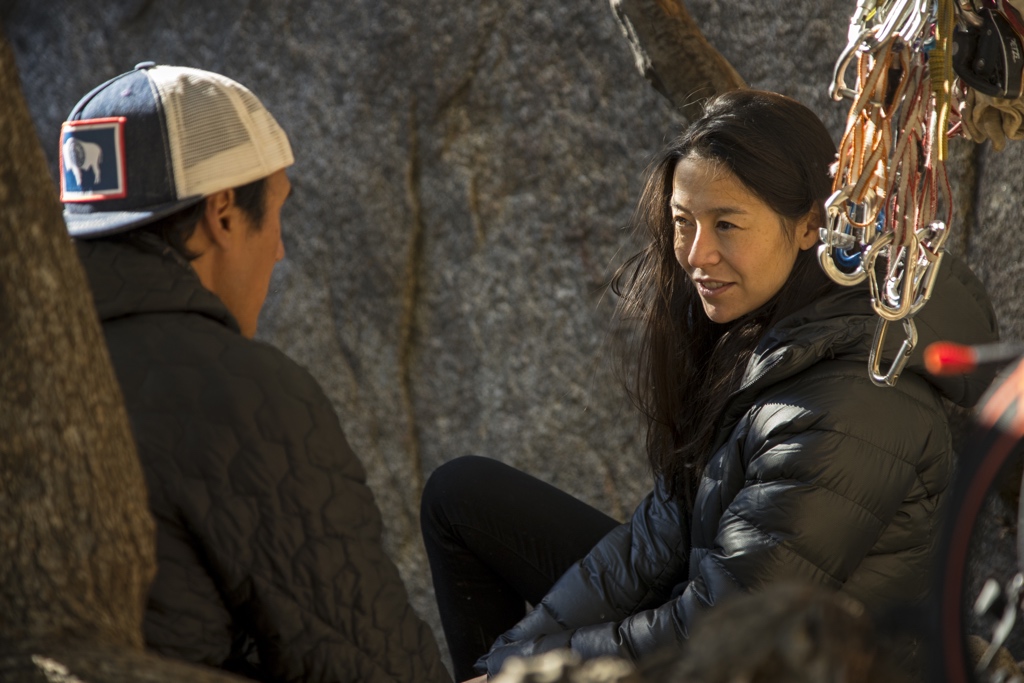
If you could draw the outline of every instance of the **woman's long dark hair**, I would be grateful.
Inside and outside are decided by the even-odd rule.
[[[716,324],[708,318],[692,281],[677,261],[674,252],[674,228],[669,205],[675,168],[681,158],[696,157],[720,163],[783,218],[783,228],[792,231],[797,221],[812,212],[824,217],[824,200],[832,190],[829,169],[837,150],[826,128],[812,111],[789,97],[763,91],[736,90],[709,101],[702,117],[687,127],[648,170],[645,185],[633,217],[633,228],[646,246],[617,271],[611,286],[620,297],[620,315],[637,323],[639,333],[628,357],[636,365],[627,389],[647,420],[646,446],[650,465],[674,497],[681,497],[690,508],[711,451],[722,413],[741,380],[749,358],[765,333],[782,318],[825,294],[833,285],[818,266],[813,249],[800,252],[790,276],[779,292],[762,307],[728,324]]]

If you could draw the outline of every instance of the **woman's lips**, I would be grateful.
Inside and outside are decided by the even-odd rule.
[[[713,280],[694,280],[698,290],[699,295],[703,298],[714,298],[720,296],[733,287],[733,283],[724,282]]]

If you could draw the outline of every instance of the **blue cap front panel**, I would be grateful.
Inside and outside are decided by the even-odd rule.
[[[68,211],[74,213],[141,210],[177,200],[160,100],[144,69],[139,69],[114,78],[91,92],[77,104],[61,133],[62,187]],[[117,142],[118,135],[123,136],[123,145]],[[118,124],[110,119],[124,119]]]

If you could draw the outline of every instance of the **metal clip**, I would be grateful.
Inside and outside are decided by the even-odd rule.
[[[916,326],[912,318],[904,318],[902,322],[905,334],[905,338],[899,350],[888,371],[883,374],[880,368],[881,358],[888,326],[890,321],[883,318],[878,321],[869,358],[869,374],[872,382],[879,386],[895,386],[899,377],[906,365],[918,340]]]
[[[890,264],[890,270],[886,277],[884,291],[879,282],[875,262],[882,247],[889,246],[891,255],[894,233],[889,233],[878,239],[866,253],[864,259],[870,280],[873,308],[880,317],[892,321],[916,315],[931,297],[942,260],[944,243],[949,234],[943,221],[935,221],[912,234],[909,244],[899,250],[896,265]]]
[[[830,96],[836,101],[840,101],[845,97],[856,99],[857,92],[846,85],[845,76],[847,69],[866,39],[871,34],[867,24],[879,13],[879,0],[858,0],[856,9],[851,17],[848,33],[848,42],[835,64],[832,81],[829,87]]]
[[[852,286],[860,283],[867,277],[867,273],[864,271],[862,266],[857,266],[855,270],[850,273],[846,273],[839,268],[828,251],[829,247],[824,244],[818,247],[818,259],[820,264],[827,275],[836,283],[845,286]]]
[[[923,249],[929,252],[924,256],[927,256],[929,261],[933,262],[940,256],[949,235],[949,231],[944,221],[936,220],[917,231],[919,243]]]
[[[895,0],[890,6],[883,22],[869,37],[866,43],[869,50],[873,50],[893,36],[897,36],[909,43],[914,41],[925,24],[928,13],[928,0]]]
[[[846,73],[854,59],[860,53],[873,53],[894,35],[910,45],[923,36],[931,11],[930,0],[891,0],[885,3],[860,1],[851,19],[848,31],[848,42],[835,63],[832,80],[829,86],[829,93],[833,100],[840,101],[844,98],[856,99],[858,92],[846,85]]]
[[[917,268],[919,274],[914,286],[915,295],[909,316],[915,316],[931,297],[944,252],[944,244],[949,234],[944,221],[935,221],[917,232],[920,247]]]
[[[928,25],[931,12],[930,5],[932,4],[927,0],[917,0],[905,20],[896,30],[895,34],[902,38],[904,42],[911,44],[920,38],[924,37],[923,32],[924,28]]]
[[[829,86],[830,97],[835,101],[840,101],[845,97],[855,100],[858,92],[848,87],[845,80],[846,72],[864,43],[870,34],[870,30],[865,28],[859,35],[851,39],[835,63],[832,80]]]
[[[871,293],[872,308],[883,319],[895,322],[903,319],[910,315],[916,299],[914,295],[915,284],[919,282],[918,277],[919,266],[917,258],[918,238],[916,232],[909,235],[909,244],[899,248],[897,255],[890,258],[890,272],[885,277],[885,288],[881,286],[875,265],[878,257],[887,246],[892,250],[895,233],[887,232],[866,248],[862,260],[862,267],[867,272]],[[902,263],[902,273],[896,272]]]
[[[827,199],[825,205],[828,218],[828,225],[818,230],[823,244],[818,247],[818,260],[825,273],[836,283],[846,286],[857,285],[869,275],[864,268],[862,251],[865,244],[870,243],[873,234],[870,230],[851,224],[847,210],[852,186],[846,186],[835,192]],[[872,191],[869,201],[855,207],[857,211],[870,216],[872,221],[877,215],[875,196]],[[838,251],[857,251],[853,257],[843,257]],[[853,270],[844,270],[837,265],[837,260],[845,267]]]
[[[850,24],[848,31],[848,42],[858,39],[858,37],[869,21],[877,15],[880,10],[879,5],[880,1],[883,5],[886,0],[858,0],[855,10],[851,17]]]

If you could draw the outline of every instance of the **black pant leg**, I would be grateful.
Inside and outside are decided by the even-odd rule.
[[[610,517],[554,487],[498,461],[471,455],[450,461],[433,472],[425,487],[421,508],[421,524],[442,623],[455,668],[456,682],[476,676],[472,664],[488,651],[494,640],[525,616],[525,602],[537,604],[566,569],[587,554],[598,541],[620,523]]]

